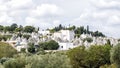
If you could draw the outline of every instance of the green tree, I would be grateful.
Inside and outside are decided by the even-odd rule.
[[[8,32],[6,31],[10,32],[11,30],[10,26],[5,26],[4,28],[4,32]]]
[[[27,58],[25,55],[21,54],[21,56],[17,56],[16,58],[12,58],[5,62],[3,64],[5,68],[25,68],[26,63],[27,64],[25,59]]]
[[[69,50],[67,54],[70,59],[71,64],[73,67],[74,68],[83,68],[81,67],[86,68],[88,67],[85,65],[87,63],[84,61],[88,59],[86,57],[88,53],[86,52],[88,51],[86,51],[84,46],[82,46]]]
[[[21,24],[19,27],[15,29],[15,32],[22,32],[23,30],[23,26]]]
[[[4,29],[4,26],[0,25],[0,31],[1,33]]]
[[[120,68],[120,43],[118,44],[111,49],[111,59],[110,57],[111,61],[111,62],[115,63],[117,68]]]
[[[30,35],[24,34],[23,37],[27,39],[27,40],[32,36]]]
[[[70,58],[72,66],[74,67],[72,68],[99,68],[101,65],[110,64],[110,49],[111,49],[110,45],[107,45],[101,46],[94,45],[92,46],[91,47],[86,49],[84,46],[79,47],[69,50],[68,53],[67,52],[69,58]]]
[[[86,63],[87,63],[88,66],[89,64],[89,68],[98,68],[103,65],[108,64],[110,64],[110,54],[111,46],[109,45],[101,45],[103,46],[93,45],[95,46],[91,46],[88,50],[88,55],[87,59],[88,59]]]
[[[92,36],[99,37],[105,37],[105,35],[98,31],[94,31],[96,32],[91,32]]]
[[[21,54],[16,55],[16,57],[12,58],[5,62],[3,64],[5,68],[71,68],[71,66],[69,62],[70,62],[69,58],[64,54],[60,53],[54,53],[42,55],[41,54],[39,55],[34,54],[34,55],[29,56],[26,54],[23,53]]]
[[[58,53],[54,53],[56,54],[51,54],[39,55],[35,55],[31,58],[32,57],[28,58],[29,62],[30,63],[25,66],[28,68],[71,68],[71,66],[69,62],[70,62],[68,57],[65,55]]]
[[[76,28],[76,26],[72,26],[68,28],[65,29],[70,30],[75,30]]]
[[[16,30],[15,29],[19,26],[15,23],[13,23],[10,27],[12,32]]]
[[[15,32],[21,32],[23,30],[21,28],[17,28],[16,27]]]
[[[28,52],[33,53],[35,53],[35,50],[34,43],[28,43]]]
[[[0,58],[5,57],[11,57],[16,54],[17,54],[17,51],[10,45],[6,43],[2,42],[0,42]]]
[[[86,32],[84,32],[85,30],[83,26],[80,27],[77,27],[75,30],[75,34],[79,34],[80,35]]]
[[[49,40],[51,41],[40,43],[39,44],[40,48],[43,48],[45,50],[57,50],[59,48],[59,44],[55,41],[53,40]]]
[[[25,26],[24,28],[24,32],[31,33],[35,31],[35,27],[31,26]]]
[[[109,39],[107,41],[108,46],[109,45],[111,45],[111,43]]]

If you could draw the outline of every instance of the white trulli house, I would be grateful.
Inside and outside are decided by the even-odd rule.
[[[58,39],[62,39],[60,40],[67,42],[65,41],[69,42],[73,40],[74,40],[74,34],[75,36],[74,31],[66,30],[62,30],[53,34],[53,38],[54,40],[60,38]],[[59,40],[58,42],[60,42]]]
[[[56,40],[59,44],[60,45],[58,50],[67,50],[71,48],[74,48],[73,42],[72,44],[71,41],[74,40],[74,34],[75,36],[74,31],[66,30],[62,30],[53,34],[53,40]]]

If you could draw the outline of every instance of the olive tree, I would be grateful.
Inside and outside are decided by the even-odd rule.
[[[86,49],[84,46],[79,47],[72,49],[68,51],[68,57],[69,57],[71,61],[71,66],[72,64],[73,68],[99,68],[101,66],[106,64],[110,64],[110,52],[111,46],[109,45],[100,46],[96,45],[92,45],[91,47]]]
[[[17,54],[17,50],[16,50],[10,45],[8,43],[0,42],[0,58],[5,57],[11,57],[16,54]]]
[[[120,68],[120,43],[118,44],[112,48],[111,53],[111,62],[115,63],[117,67],[118,68]]]

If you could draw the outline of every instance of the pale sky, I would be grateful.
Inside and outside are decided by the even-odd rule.
[[[60,24],[68,26],[69,24],[72,25],[81,26],[85,26],[89,25],[90,26],[90,30],[94,30],[93,31],[97,30],[102,32],[106,35],[110,37],[120,38],[120,0],[0,0],[0,25],[11,25],[12,23],[16,23],[19,25],[31,25],[39,27],[44,29],[46,28],[50,28],[56,26]]]

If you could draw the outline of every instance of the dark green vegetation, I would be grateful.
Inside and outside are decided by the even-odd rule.
[[[0,25],[0,32],[8,32],[12,33],[17,32],[25,32],[30,33],[35,32],[35,27],[31,26],[27,26],[23,27],[22,25],[18,26],[18,25],[14,23],[10,26],[4,26]]]
[[[89,26],[86,27],[88,28],[84,28],[84,26],[77,27],[75,26],[71,26],[68,28],[64,26],[63,27],[60,23],[60,25],[52,29],[50,29],[50,32],[53,33],[59,31],[63,29],[64,30],[73,30],[78,38],[79,37],[80,37],[81,34],[91,34],[92,36],[99,37],[105,37],[105,35],[98,31],[92,32],[94,31],[89,31]]]
[[[80,37],[81,34],[91,34],[92,36],[94,36],[94,37],[105,37],[105,35],[104,34],[102,34],[102,32],[96,31],[94,32],[89,30],[89,26],[87,26],[87,28],[84,27],[84,26],[79,26],[79,27],[76,27],[76,26],[65,27],[65,26],[63,26],[61,24],[58,26],[53,28],[53,29],[48,29],[51,33],[54,33],[54,32],[60,31],[60,30],[73,30],[75,34],[75,37]],[[0,32],[20,33],[17,35],[21,37],[22,36],[22,33],[26,32],[25,33],[32,33],[32,32],[38,32],[39,31],[39,28],[35,28],[34,26],[24,26],[24,27],[22,25],[18,25],[14,23],[12,25],[9,26],[2,26],[2,25],[0,25]],[[21,33],[21,34],[20,34]]]
[[[72,49],[69,51],[68,50],[68,55],[71,61],[71,66],[72,64],[73,68],[98,68],[103,65],[108,64],[110,64],[110,49],[111,49],[110,45],[107,45],[101,46],[94,45],[92,46],[91,47],[87,49],[83,46]]]
[[[26,32],[31,33],[35,31],[35,27],[31,26],[28,26],[24,27],[24,32]]]
[[[59,48],[59,44],[55,41],[53,40],[49,40],[51,41],[40,43],[39,44],[40,48],[44,49],[45,50],[57,50]]]
[[[33,43],[29,43],[28,46],[29,44],[28,51],[28,52],[33,53],[39,52],[39,50],[57,50],[59,48],[59,44],[55,41],[53,40],[52,40],[45,42],[41,42],[37,45],[36,45]]]
[[[93,40],[92,38],[85,38],[83,41],[85,42],[86,41],[90,43],[94,41]]]
[[[21,52],[17,53],[17,51],[8,44],[6,43],[0,42],[0,68],[120,68],[119,66],[120,64],[120,54],[119,49],[120,51],[120,44],[117,45],[113,47],[112,46],[108,44],[99,46],[97,45],[93,45],[88,48],[86,48],[83,46],[78,47],[67,51],[63,51],[53,52],[55,51],[45,52],[43,47],[43,50],[42,48],[43,46],[39,48],[38,48],[37,52],[33,52],[37,49],[30,50],[30,51],[26,53],[24,48],[23,50],[22,48]],[[51,42],[41,43],[39,43],[47,47],[46,45],[49,43],[52,43],[52,45],[57,44],[52,40]],[[28,45],[31,46],[31,49],[33,44],[32,43]]]

